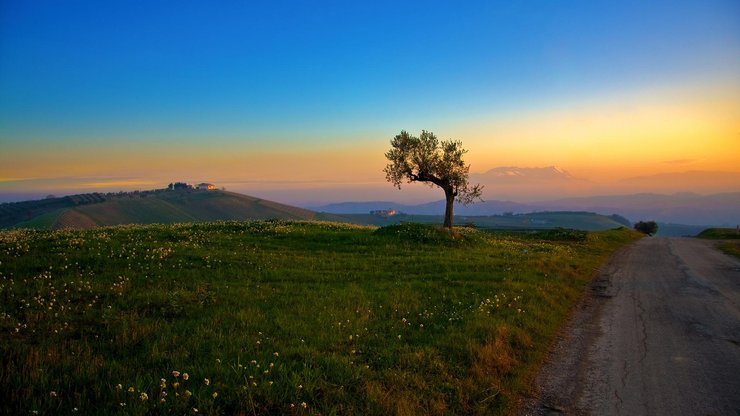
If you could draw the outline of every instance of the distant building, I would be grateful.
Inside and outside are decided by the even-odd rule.
[[[213,190],[217,189],[215,185],[208,183],[201,183],[197,185],[197,189],[200,190]]]
[[[374,210],[370,211],[370,214],[373,215],[384,217],[388,217],[392,216],[397,215],[397,210],[391,208],[387,210]]]

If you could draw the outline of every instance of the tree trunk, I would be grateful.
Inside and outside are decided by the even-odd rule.
[[[454,200],[455,198],[452,192],[445,190],[446,202],[446,207],[444,221],[444,227],[450,229],[453,227],[453,216]]]

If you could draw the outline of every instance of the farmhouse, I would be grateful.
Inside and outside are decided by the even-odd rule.
[[[197,189],[200,190],[215,190],[216,188],[216,186],[212,184],[208,183],[201,183],[197,185]]]
[[[392,216],[397,215],[397,211],[395,209],[391,208],[387,210],[374,210],[370,211],[370,214],[373,215],[384,217],[388,217]]]

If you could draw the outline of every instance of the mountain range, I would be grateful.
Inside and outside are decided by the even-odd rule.
[[[704,171],[692,171],[665,173],[627,178],[611,182],[599,182],[577,177],[567,171],[555,166],[528,168],[508,166],[495,168],[482,173],[470,173],[470,183],[478,183],[484,186],[484,199],[524,201],[547,201],[571,197],[581,197],[589,195],[626,195],[642,193],[655,194],[668,194],[694,192],[706,195],[740,191],[740,172]]]

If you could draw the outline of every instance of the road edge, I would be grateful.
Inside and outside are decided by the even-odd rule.
[[[618,271],[617,266],[618,260],[627,255],[638,240],[616,250],[605,263],[598,268],[590,282],[586,285],[582,296],[557,334],[536,377],[531,396],[525,398],[520,414],[526,416],[583,415],[588,414],[576,406],[581,392],[575,389],[585,384],[577,381],[585,377],[589,364],[590,351],[595,341],[602,333],[600,322],[604,307],[613,295],[612,279]]]

